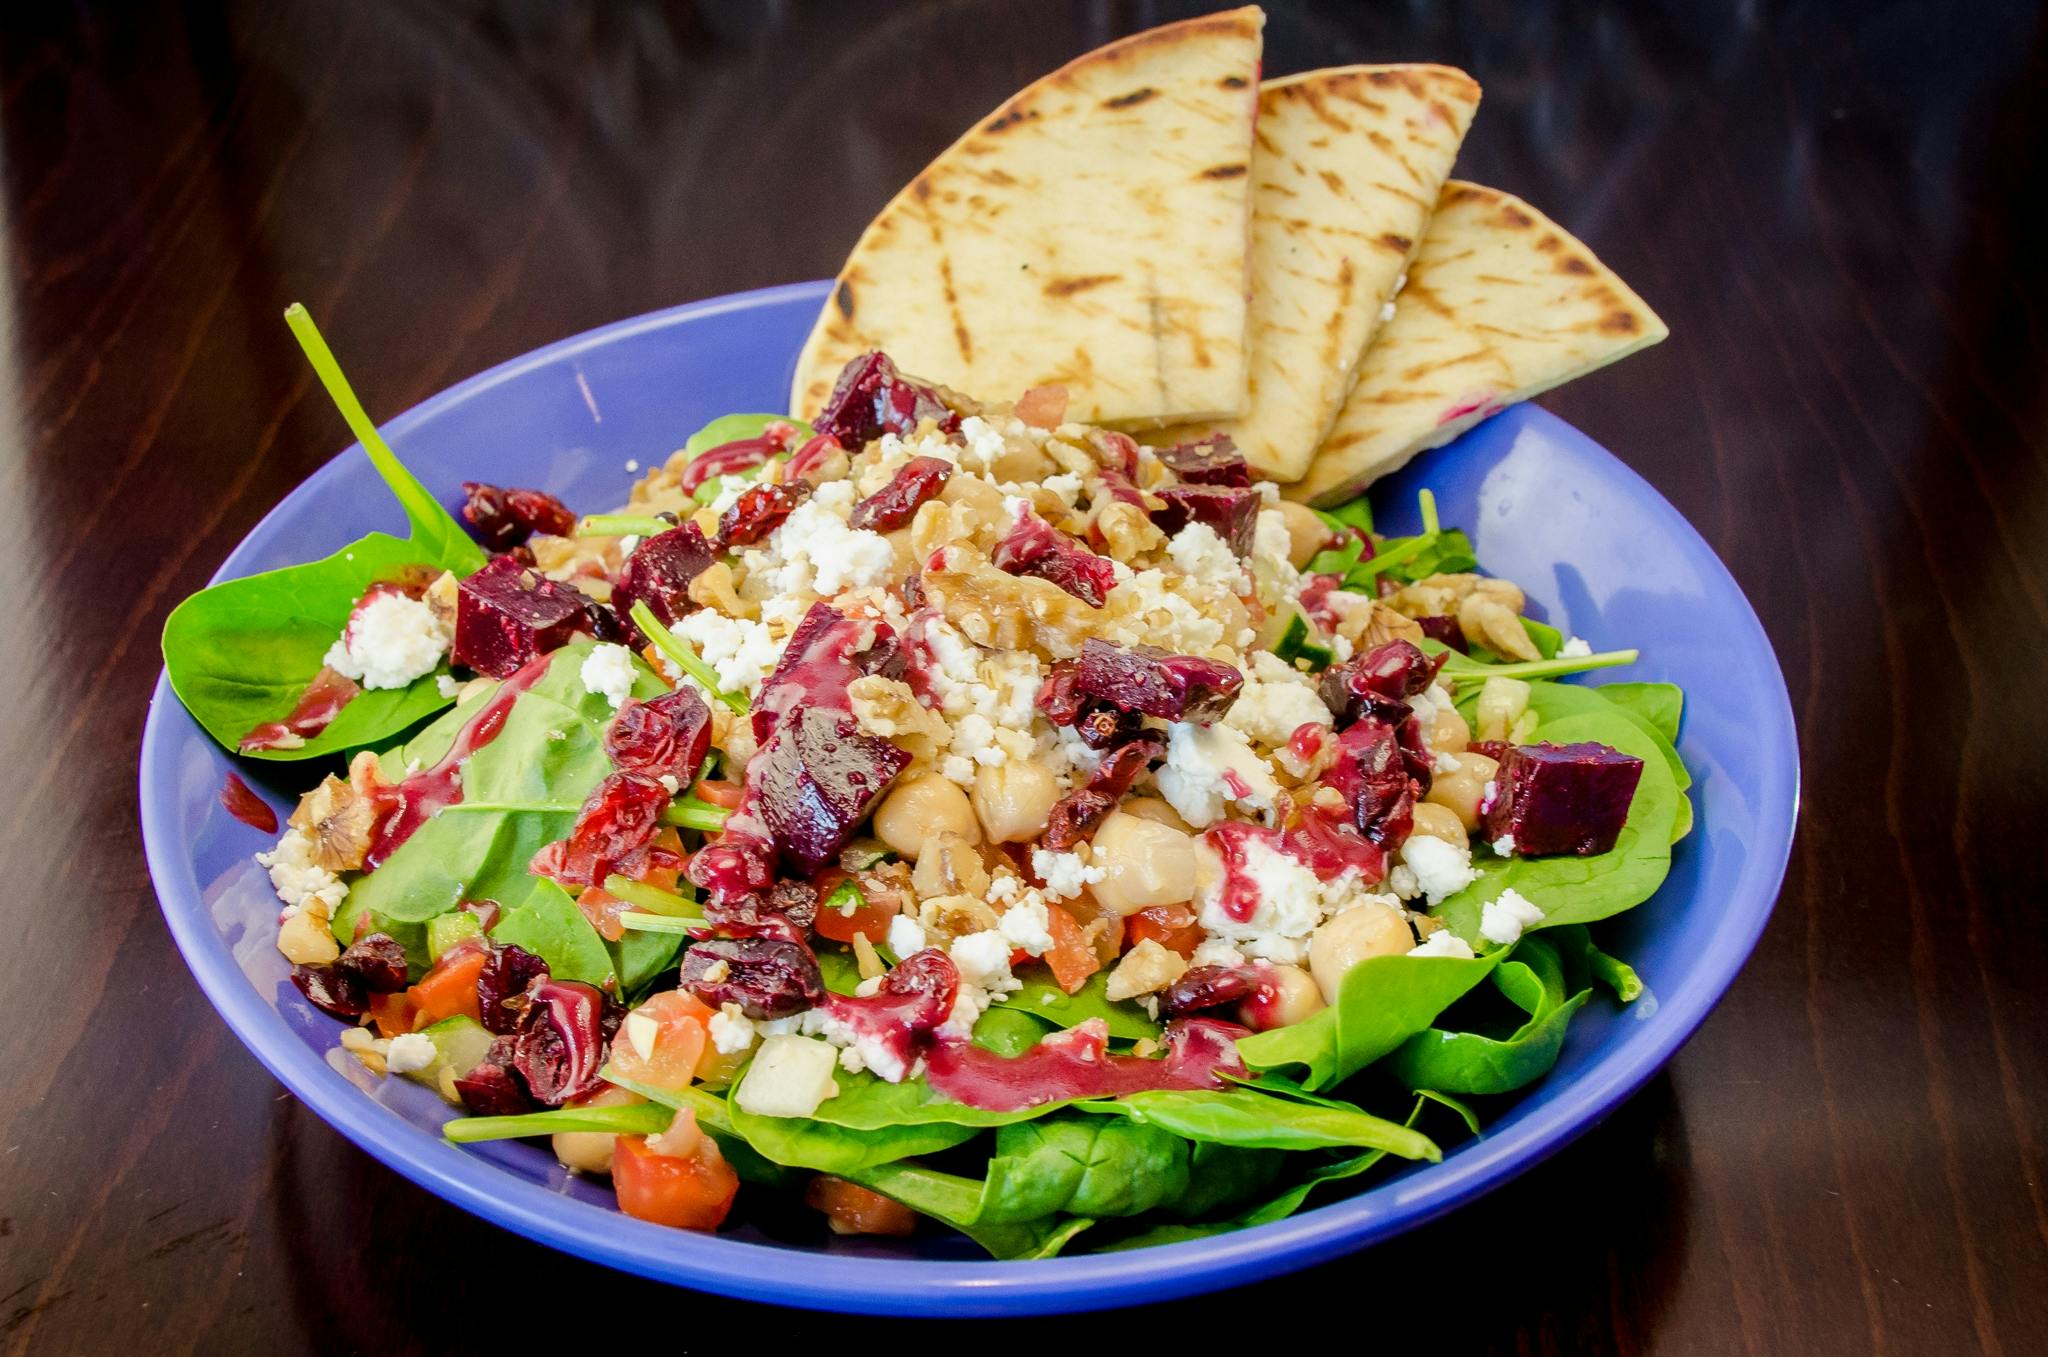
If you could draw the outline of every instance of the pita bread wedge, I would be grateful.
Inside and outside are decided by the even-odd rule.
[[[1487,416],[1664,339],[1668,329],[1641,299],[1573,237],[1520,199],[1497,190],[1453,179],[1446,185],[1394,312],[1361,359],[1357,383],[1302,481],[1281,489],[1288,498],[1323,505],[1342,503],[1426,449],[1444,444]]]
[[[1069,393],[1068,419],[1090,422],[1170,421],[1238,414],[1245,404],[1249,180],[1264,13],[1250,6],[1168,25],[1102,47],[1026,87],[927,166],[879,215],[860,238],[800,356],[791,391],[791,410],[814,415],[845,362],[871,347],[886,350],[902,370],[996,402],[1038,385],[1064,383]]]
[[[1252,276],[1247,414],[1235,420],[1181,426],[1144,438],[1157,446],[1227,432],[1260,476],[1279,481],[1299,480],[1337,416],[1356,374],[1356,365],[1416,250],[1480,99],[1480,87],[1460,70],[1431,65],[1333,67],[1262,84],[1252,183]]]

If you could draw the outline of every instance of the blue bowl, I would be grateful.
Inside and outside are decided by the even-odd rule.
[[[143,738],[139,790],[147,860],[172,934],[209,999],[260,1062],[328,1123],[393,1169],[467,1210],[564,1251],[650,1277],[749,1299],[856,1312],[965,1316],[1080,1310],[1163,1299],[1256,1280],[1384,1240],[1488,1191],[1552,1153],[1611,1111],[1668,1060],[1727,989],[1762,931],[1782,880],[1797,812],[1798,763],[1791,709],[1774,652],[1736,584],[1705,542],[1654,489],[1610,454],[1547,412],[1525,404],[1496,417],[1384,484],[1376,494],[1387,531],[1413,531],[1417,487],[1433,487],[1447,523],[1467,526],[1487,570],[1518,581],[1547,620],[1602,647],[1639,646],[1642,662],[1602,678],[1678,681],[1689,694],[1680,750],[1695,777],[1696,828],[1677,848],[1669,879],[1654,899],[1605,926],[1605,945],[1633,962],[1651,992],[1628,1009],[1597,1002],[1574,1023],[1557,1068],[1442,1163],[1394,1172],[1363,1192],[1265,1227],[1157,1249],[1021,1263],[989,1262],[960,1239],[847,1240],[816,1233],[772,1238],[752,1225],[713,1237],[674,1231],[619,1215],[607,1189],[566,1175],[542,1148],[515,1143],[457,1150],[437,1134],[450,1109],[411,1081],[374,1079],[338,1049],[340,1025],[302,1001],[274,944],[276,901],[251,857],[267,840],[223,812],[217,793],[236,768],[283,811],[304,788],[308,768],[236,761],[220,751],[159,680]],[[827,291],[813,282],[678,307],[566,340],[472,378],[391,421],[387,438],[428,485],[448,495],[465,476],[544,488],[591,509],[623,503],[637,464],[656,465],[702,423],[728,411],[781,410],[797,350]],[[403,534],[401,515],[357,448],[326,464],[268,515],[220,568],[219,580],[316,558],[375,528]]]

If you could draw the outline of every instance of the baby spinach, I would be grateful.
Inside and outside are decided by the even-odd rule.
[[[1111,1038],[1126,1040],[1157,1039],[1162,1027],[1135,1004],[1127,1001],[1112,1002],[1106,998],[1107,972],[1095,972],[1072,996],[1065,992],[1042,971],[1024,980],[1022,987],[998,1001],[998,1007],[1024,1012],[1060,1028],[1071,1028],[1096,1017],[1105,1020]]]
[[[1053,1104],[1012,1111],[989,1111],[959,1103],[936,1092],[921,1075],[891,1084],[868,1072],[834,1076],[840,1092],[820,1105],[812,1119],[861,1134],[885,1131],[894,1127],[937,1125],[983,1128],[1024,1121],[1046,1115]]]
[[[1490,977],[1495,987],[1528,1018],[1510,1034],[1499,1039],[1477,1032],[1430,1029],[1410,1039],[1387,1060],[1390,1072],[1410,1087],[1459,1094],[1501,1094],[1523,1087],[1548,1073],[1557,1060],[1571,1018],[1591,995],[1585,988],[1567,998],[1562,964],[1556,951],[1541,938],[1524,938]]]
[[[999,1007],[991,1007],[977,1020],[972,1035],[973,1043],[1006,1058],[1014,1057],[1031,1048],[1045,1035],[1048,1029],[1027,1013]]]
[[[1067,1113],[1005,1127],[997,1135],[996,1152],[990,1160],[977,1219],[982,1222],[1019,1223],[1059,1214],[1098,1217],[1130,1217],[1175,1201],[1185,1194],[1189,1183],[1189,1145],[1173,1134],[1136,1122]]]
[[[1575,985],[1579,979],[1599,980],[1624,1004],[1633,1002],[1646,992],[1646,986],[1631,966],[1597,947],[1592,940],[1590,931],[1586,926],[1573,924],[1545,930],[1546,939],[1557,948]]]
[[[1439,1160],[1442,1154],[1427,1136],[1354,1107],[1277,1098],[1242,1085],[1224,1090],[1154,1090],[1077,1104],[1077,1110],[1126,1118],[1185,1139],[1250,1149],[1311,1150],[1335,1148],[1376,1148],[1409,1159]]]
[[[1303,1022],[1240,1039],[1237,1047],[1249,1066],[1263,1070],[1296,1064],[1308,1068],[1304,1086],[1315,1091],[1337,1084],[1392,1051],[1413,1034],[1427,1028],[1437,1015],[1489,974],[1499,958],[1496,954],[1472,959],[1402,956],[1369,958],[1345,975],[1336,1003]]]
[[[1621,682],[1601,685],[1597,690],[1602,697],[1650,723],[1667,742],[1675,746],[1678,739],[1683,710],[1684,694],[1678,685],[1665,682]]]
[[[984,1183],[912,1163],[894,1162],[840,1175],[965,1233],[998,1259],[1023,1260],[1053,1257],[1078,1234],[1095,1224],[1090,1217],[1050,1216],[1018,1223],[985,1222],[979,1218]]]
[[[232,752],[258,726],[286,718],[318,674],[358,599],[373,583],[398,577],[406,567],[428,566],[466,575],[483,565],[486,556],[383,442],[304,309],[295,304],[285,315],[322,382],[407,517],[411,532],[405,540],[374,532],[321,560],[224,582],[184,599],[166,621],[162,642],[166,670],[175,693],[212,737]],[[446,666],[399,689],[364,690],[322,731],[295,748],[250,750],[248,756],[278,761],[316,758],[379,742],[397,734],[449,703],[438,687]]]
[[[979,1128],[932,1119],[880,1125],[854,1130],[824,1119],[825,1105],[810,1118],[760,1116],[746,1111],[737,1100],[738,1090],[745,1086],[743,1075],[726,1110],[733,1129],[764,1157],[778,1164],[850,1177],[873,1166],[949,1149],[977,1135]],[[843,1091],[849,1082],[861,1076],[835,1075]],[[827,1105],[847,1095],[843,1092],[827,1101]]]
[[[442,1124],[443,1135],[454,1143],[475,1143],[505,1139],[526,1138],[568,1132],[589,1132],[650,1135],[666,1130],[675,1116],[673,1110],[651,1102],[617,1106],[567,1107],[526,1114],[453,1118]]]
[[[716,418],[695,432],[686,440],[683,451],[693,456],[718,446],[760,437],[771,422],[795,426],[799,434],[799,444],[815,435],[815,429],[807,422],[790,415],[737,413]]]

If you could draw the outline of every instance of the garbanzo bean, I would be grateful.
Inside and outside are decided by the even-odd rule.
[[[1321,989],[1308,971],[1292,965],[1268,965],[1261,970],[1262,988],[1241,1004],[1238,1011],[1240,1020],[1258,1032],[1298,1024],[1326,1007]]]
[[[1432,751],[1446,753],[1462,753],[1467,749],[1471,736],[1470,728],[1463,717],[1452,705],[1438,707],[1426,733],[1428,746]]]
[[[1126,916],[1148,907],[1185,903],[1193,897],[1195,886],[1194,841],[1189,835],[1155,821],[1116,810],[1105,819],[1093,838],[1093,864],[1103,870],[1105,876],[1090,888],[1096,899],[1113,912]]]
[[[1456,812],[1447,806],[1428,801],[1415,806],[1413,812],[1413,833],[1437,838],[1469,850],[1469,837]]]
[[[1333,535],[1330,529],[1313,510],[1304,505],[1283,499],[1277,507],[1285,520],[1290,540],[1288,555],[1290,563],[1298,570],[1331,541]]]
[[[1343,977],[1359,963],[1373,957],[1404,954],[1415,945],[1412,932],[1398,910],[1376,901],[1366,901],[1332,917],[1317,929],[1310,942],[1310,969],[1326,1003],[1336,1003]]]
[[[872,817],[875,835],[906,860],[915,861],[926,836],[933,833],[954,833],[978,843],[981,830],[966,792],[938,773],[929,773],[898,785],[888,793]]]
[[[1460,823],[1469,834],[1479,826],[1478,806],[1486,783],[1494,779],[1498,770],[1497,761],[1470,751],[1453,755],[1457,765],[1453,770],[1436,773],[1425,802],[1446,807],[1455,813]]]
[[[616,1134],[597,1132],[561,1132],[552,1136],[552,1148],[557,1159],[563,1166],[578,1172],[609,1175],[616,1142]],[[580,1104],[586,1106],[622,1106],[645,1101],[641,1096],[621,1088],[607,1086]]]
[[[1028,842],[1043,833],[1051,810],[1059,795],[1059,786],[1050,771],[1034,761],[1013,758],[1000,765],[978,768],[971,797],[973,808],[990,842]]]

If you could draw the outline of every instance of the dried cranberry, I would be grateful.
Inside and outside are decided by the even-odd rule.
[[[946,405],[934,388],[903,376],[884,352],[872,351],[850,361],[842,371],[815,425],[818,432],[834,437],[845,449],[856,450],[885,433],[910,434],[924,418],[935,420],[941,431],[950,434],[958,429],[961,416]]]
[[[542,958],[516,945],[492,943],[476,982],[481,1025],[495,1033],[510,1033],[516,1030],[527,1005],[526,994],[532,984],[550,978],[547,964]]]
[[[1432,615],[1417,619],[1418,625],[1425,636],[1461,653],[1469,653],[1469,643],[1456,617],[1449,615]]]
[[[809,497],[812,489],[807,482],[756,484],[748,487],[719,519],[717,541],[725,549],[757,543],[779,527],[797,507]]]
[[[462,517],[471,525],[479,542],[492,551],[505,552],[523,543],[534,533],[568,537],[575,529],[576,515],[555,496],[533,489],[507,489],[474,480],[461,483],[467,500],[461,510]]]
[[[1100,761],[1087,785],[1088,789],[1119,799],[1128,792],[1137,779],[1154,761],[1165,758],[1167,750],[1166,736],[1157,731],[1145,731],[1117,747]]]
[[[1055,529],[1029,510],[1019,513],[1011,528],[995,547],[991,559],[997,567],[1013,575],[1028,575],[1046,580],[1096,609],[1101,607],[1116,582],[1113,561],[1087,550],[1078,540]]]
[[[948,1020],[959,985],[958,969],[948,956],[936,949],[925,949],[902,960],[885,974],[880,988],[873,996],[850,998],[832,995],[830,1001],[833,1016],[864,1033],[877,1036],[911,1036],[934,1029]]]
[[[749,801],[791,875],[807,876],[833,861],[894,777],[910,762],[910,755],[886,739],[865,733],[851,714],[818,706],[799,706],[783,719],[747,769]]]
[[[1255,490],[1215,485],[1179,485],[1160,488],[1156,492],[1165,505],[1151,514],[1153,522],[1170,538],[1191,523],[1203,523],[1212,529],[1240,559],[1248,557],[1252,551],[1257,517],[1263,500]]]
[[[751,471],[779,453],[787,451],[798,432],[793,424],[776,422],[768,424],[759,436],[716,445],[695,456],[684,468],[678,479],[682,492],[692,494],[709,479]]]
[[[1411,830],[1415,795],[1394,729],[1382,721],[1368,717],[1353,724],[1337,737],[1338,757],[1321,780],[1342,794],[1358,829],[1373,843],[1389,850],[1404,841]]]
[[[1511,746],[1504,740],[1477,740],[1469,742],[1467,752],[1478,754],[1491,759],[1498,763],[1504,761]]]
[[[629,700],[606,727],[604,739],[607,754],[617,768],[658,779],[667,774],[685,786],[694,781],[707,755],[711,734],[711,715],[707,704],[693,687],[684,687],[648,701]]]
[[[585,598],[585,617],[586,629],[593,638],[599,641],[617,644],[631,644],[637,635],[636,630],[628,626],[611,606],[593,599]]]
[[[748,1017],[762,1021],[791,1015],[816,1006],[826,994],[816,960],[807,947],[797,942],[761,937],[735,939],[713,939],[693,945],[683,957],[680,985],[714,1010],[729,1002],[738,1004]]]
[[[406,988],[408,983],[407,959],[403,946],[388,934],[374,933],[357,940],[341,953],[333,966],[358,976],[366,990],[373,993],[390,993]]]
[[[661,814],[671,797],[662,783],[641,773],[621,771],[609,775],[589,794],[567,839],[544,846],[531,860],[530,871],[569,886],[601,885],[606,876],[618,871],[630,876],[659,827]]]
[[[1160,999],[1162,1010],[1175,1016],[1241,1001],[1253,995],[1260,988],[1257,974],[1248,968],[1209,965],[1191,968],[1163,991]]]
[[[541,576],[509,557],[497,557],[459,583],[453,660],[491,677],[506,678],[537,656],[557,649],[590,626],[586,596],[579,591]]]
[[[885,533],[908,525],[922,505],[939,494],[953,474],[954,465],[940,458],[918,455],[899,468],[888,484],[855,505],[848,516],[849,527]]]
[[[1119,709],[1098,700],[1091,703],[1073,724],[1077,735],[1087,747],[1098,751],[1110,749],[1126,743],[1142,729],[1139,713]]]
[[[814,472],[820,474],[816,484],[828,477],[827,467],[835,455],[843,454],[844,450],[834,437],[820,434],[813,437],[803,444],[791,457],[785,469],[785,478],[789,480],[803,479],[811,480]],[[843,476],[843,468],[839,474]]]
[[[629,614],[634,601],[643,601],[663,625],[671,625],[689,608],[688,587],[691,581],[716,561],[718,553],[695,523],[687,523],[643,540],[623,565],[614,589],[612,603],[621,617]]]
[[[489,1047],[483,1060],[467,1073],[454,1081],[458,1094],[469,1111],[478,1116],[517,1115],[532,1111],[534,1105],[525,1088],[512,1071],[517,1049],[517,1040],[509,1036],[499,1036]]]
[[[360,975],[334,966],[294,965],[291,974],[292,982],[308,1000],[321,1010],[339,1018],[350,1019],[360,1017],[368,1008],[369,992]]]
[[[1052,725],[1063,727],[1072,727],[1091,701],[1076,689],[1078,663],[1071,659],[1053,662],[1041,685],[1036,701],[1037,706]]]
[[[1119,476],[1127,484],[1136,477],[1139,457],[1139,443],[1126,433],[1097,429],[1090,432],[1087,443],[1098,464],[1107,474]]]
[[[1049,813],[1047,826],[1041,837],[1044,846],[1054,851],[1065,851],[1080,841],[1090,838],[1116,805],[1119,798],[1106,793],[1082,787],[1066,793],[1057,800]]]
[[[498,901],[486,899],[465,900],[458,904],[457,909],[475,916],[483,933],[488,934],[495,927],[500,915],[502,908]]]
[[[738,900],[769,890],[774,881],[773,845],[727,832],[718,842],[707,845],[691,856],[686,871],[689,880],[712,897],[708,904],[721,900]]]
[[[512,1063],[534,1100],[551,1108],[592,1090],[599,1082],[598,1074],[604,1063],[604,1041],[601,1027],[604,1003],[602,994],[589,984],[548,979],[537,982],[528,990],[528,1002],[520,1023]]]
[[[1482,812],[1486,839],[1508,838],[1517,853],[1530,856],[1556,854],[1593,855],[1611,851],[1624,825],[1643,767],[1642,760],[1596,742],[1559,745],[1546,743],[1510,748],[1495,774],[1496,794]]]
[[[1105,466],[1098,473],[1103,495],[1110,500],[1127,504],[1149,512],[1145,498],[1134,483],[1135,469],[1135,451],[1128,471]],[[1136,445],[1133,441],[1131,446],[1135,449]]]
[[[1325,669],[1319,683],[1319,696],[1336,715],[1340,726],[1370,715],[1397,726],[1409,713],[1404,699],[1425,692],[1434,681],[1439,665],[1413,644],[1404,640],[1388,641],[1347,662]]]
[[[1181,483],[1220,486],[1230,488],[1246,488],[1252,484],[1248,463],[1229,435],[1217,432],[1200,439],[1155,450],[1159,459],[1175,473]]]
[[[1141,645],[1125,649],[1093,637],[1085,640],[1075,680],[1076,691],[1126,709],[1173,721],[1207,722],[1221,717],[1237,696],[1243,676],[1232,666],[1201,657],[1173,655],[1156,647]]]

